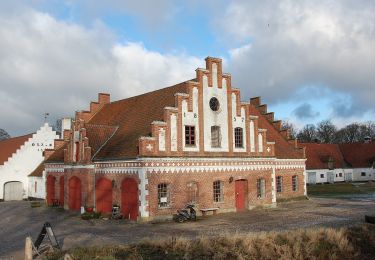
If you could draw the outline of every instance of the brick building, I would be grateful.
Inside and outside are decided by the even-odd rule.
[[[94,206],[97,211],[110,212],[113,204],[119,204],[123,215],[132,219],[147,219],[168,217],[189,202],[194,202],[198,208],[219,208],[219,212],[226,212],[250,209],[256,206],[275,205],[278,199],[302,196],[306,194],[304,171],[305,167],[304,149],[298,148],[296,140],[290,139],[287,131],[281,131],[281,121],[275,121],[273,112],[267,112],[267,105],[261,104],[259,97],[253,98],[248,102],[241,102],[239,89],[232,88],[230,75],[222,72],[222,63],[220,59],[208,57],[206,61],[206,69],[196,69],[196,78],[173,86],[111,103],[109,94],[99,94],[98,102],[91,102],[89,111],[77,111],[71,131],[64,131],[64,140],[57,141],[59,149],[46,151],[48,159],[45,164],[47,176],[47,199],[50,204],[54,198],[67,209],[77,210],[82,206]]]

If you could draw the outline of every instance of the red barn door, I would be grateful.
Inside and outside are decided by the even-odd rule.
[[[70,210],[79,211],[81,206],[81,182],[79,178],[74,176],[69,179],[69,197],[68,202],[69,208]]]
[[[98,212],[111,213],[112,211],[112,182],[108,179],[103,177],[98,180],[96,184],[96,211]]]
[[[125,219],[126,218],[134,220],[137,220],[138,214],[138,184],[136,180],[131,178],[127,178],[123,180],[121,187],[121,211]]]
[[[236,201],[236,207],[237,211],[240,211],[245,210],[246,206],[247,188],[247,181],[245,180],[237,180],[235,183],[235,194],[236,198],[235,203]]]
[[[47,178],[47,203],[48,205],[52,205],[55,198],[55,177],[50,175]]]

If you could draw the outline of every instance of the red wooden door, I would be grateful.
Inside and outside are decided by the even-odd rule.
[[[103,177],[98,180],[96,184],[96,211],[99,212],[111,213],[112,211],[112,183],[113,182],[108,179]]]
[[[48,205],[52,205],[53,203],[53,199],[55,199],[55,177],[50,175],[47,178],[47,203]]]
[[[124,217],[129,219],[136,220],[138,216],[138,184],[136,180],[131,178],[127,178],[122,182],[121,189],[121,211]]]
[[[60,193],[59,200],[60,206],[62,206],[63,208],[64,204],[64,176],[61,176],[60,179]]]
[[[235,200],[237,212],[245,209],[246,207],[247,187],[247,181],[245,180],[237,180],[235,183],[235,192],[236,200]]]
[[[72,210],[79,211],[81,206],[81,182],[79,178],[74,176],[69,179],[69,197],[68,201],[69,209]]]

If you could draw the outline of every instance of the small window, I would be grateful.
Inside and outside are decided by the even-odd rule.
[[[364,177],[366,176],[366,172],[361,172],[361,176]]]
[[[209,104],[210,108],[214,111],[218,111],[220,107],[220,105],[219,101],[216,97],[212,97],[209,102]]]
[[[238,148],[243,148],[243,129],[241,127],[237,127],[234,132],[235,138],[235,147]]]
[[[185,126],[185,144],[188,145],[194,146],[195,144],[195,126]]]
[[[261,178],[263,179],[257,179],[257,198],[261,199],[265,198],[265,179]]]
[[[223,184],[222,182],[218,180],[213,182],[213,196],[214,202],[222,202],[223,200]]]
[[[276,181],[276,188],[278,193],[284,192],[283,191],[283,177],[281,176],[277,176]]]
[[[324,178],[324,174],[320,174],[320,178]]]
[[[221,147],[221,139],[220,126],[211,126],[211,146],[215,148],[217,148]]]
[[[292,190],[294,191],[298,191],[298,176],[292,176]]]
[[[167,207],[170,205],[170,201],[169,186],[167,183],[160,183],[162,184],[158,184],[158,207],[160,208]]]
[[[35,180],[34,191],[36,194],[37,192],[37,182]]]
[[[343,176],[341,172],[339,173],[339,177],[342,177]]]
[[[195,182],[189,182],[187,185],[187,189],[188,203],[196,204],[197,203],[198,193],[198,184]]]

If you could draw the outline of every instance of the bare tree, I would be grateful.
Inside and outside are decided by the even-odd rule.
[[[298,132],[297,138],[298,138],[300,142],[304,143],[313,142],[317,139],[317,131],[315,125],[311,124],[306,124],[303,129]]]
[[[317,128],[317,136],[320,141],[324,143],[332,143],[335,141],[335,137],[337,130],[336,126],[329,120],[325,120],[318,123]]]
[[[288,121],[283,121],[282,124],[282,130],[288,130],[289,132],[290,137],[292,138],[296,138],[297,134],[297,129],[294,124]]]
[[[0,140],[4,140],[10,138],[10,136],[4,129],[0,129]]]
[[[360,139],[361,125],[357,123],[352,123],[341,129],[336,133],[336,142],[341,143],[351,143],[358,142]]]

